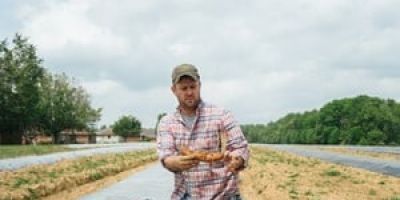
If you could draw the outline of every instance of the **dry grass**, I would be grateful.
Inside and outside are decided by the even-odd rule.
[[[85,195],[102,189],[110,186],[117,183],[126,178],[136,173],[145,169],[151,165],[155,165],[155,162],[150,162],[152,163],[145,164],[136,168],[131,169],[117,174],[113,176],[106,177],[102,179],[92,182],[73,188],[68,188],[68,189],[58,193],[48,196],[44,197],[43,200],[75,200]]]
[[[157,156],[155,150],[147,150],[143,151],[124,153],[118,153],[92,156],[74,160],[65,160],[52,165],[39,165],[15,171],[10,171],[0,172],[0,200],[10,200],[37,199],[72,188],[101,179],[108,176],[113,176],[119,173],[142,165],[149,162],[156,160]]]
[[[376,158],[385,160],[400,161],[400,154],[383,152],[374,152],[359,150],[354,150],[343,147],[322,147],[318,149],[320,149],[326,151],[339,152],[339,153],[351,155],[363,157]]]
[[[251,157],[248,169],[241,173],[241,192],[245,199],[258,200],[278,199],[281,200],[289,199],[330,200],[379,199],[396,200],[400,199],[400,178],[375,173],[360,169],[333,164],[315,159],[308,158],[297,156],[293,154],[276,151],[267,148],[255,147],[251,147]]]

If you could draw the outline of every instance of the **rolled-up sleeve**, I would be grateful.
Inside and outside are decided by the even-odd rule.
[[[231,152],[232,152],[232,154],[241,156],[244,160],[245,167],[246,167],[248,162],[249,156],[248,143],[241,129],[239,124],[235,119],[232,113],[228,111],[225,111],[223,117],[223,124],[225,132],[227,135],[227,150]]]
[[[161,119],[157,129],[157,150],[160,162],[161,161],[164,165],[163,160],[167,157],[176,154],[176,150],[174,140],[172,133],[169,129],[168,123],[169,124],[170,123],[167,116],[166,116]]]

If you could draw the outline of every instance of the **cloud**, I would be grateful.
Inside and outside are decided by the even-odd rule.
[[[162,1],[158,0],[140,1],[125,0],[114,2],[96,0],[82,1],[75,0],[53,1],[44,0],[32,2],[27,1],[11,7],[20,26],[18,30],[27,35],[38,48],[39,55],[45,59],[45,64],[51,71],[64,72],[79,79],[92,95],[94,105],[104,108],[102,123],[110,124],[122,114],[132,113],[144,122],[145,126],[152,127],[158,112],[174,111],[176,101],[169,89],[171,68],[182,63],[192,63],[199,67],[203,83],[202,87],[204,99],[232,110],[242,123],[266,123],[271,120],[275,120],[289,112],[300,112],[320,107],[329,100],[362,94],[366,94],[399,100],[398,89],[400,73],[397,55],[400,50],[400,24],[399,1],[394,0],[372,1],[353,1],[339,0],[319,2],[311,0],[283,1],[274,0],[262,1]],[[9,32],[16,32],[12,26]]]
[[[101,54],[102,50],[107,50],[106,54],[113,53],[123,53],[127,48],[125,40],[112,32],[109,28],[97,26],[92,22],[92,19],[88,18],[87,13],[90,8],[90,1],[73,1],[57,3],[50,1],[48,4],[44,5],[42,9],[34,8],[27,8],[26,16],[29,20],[24,27],[23,32],[29,33],[30,37],[38,43],[42,52],[47,55],[54,51],[59,51],[69,46],[82,47]],[[110,56],[115,56],[115,54],[111,54]],[[113,51],[109,51],[109,49],[113,49]]]
[[[154,88],[144,91],[135,91],[118,82],[111,80],[100,80],[98,81],[90,81],[82,83],[83,87],[91,94],[93,106],[103,108],[102,115],[102,122],[110,124],[119,118],[124,115],[132,115],[139,119],[145,127],[154,127],[159,113],[167,112],[173,110],[175,106],[174,98],[172,97],[172,93],[166,88]]]

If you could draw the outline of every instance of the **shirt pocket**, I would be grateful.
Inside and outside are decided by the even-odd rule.
[[[178,152],[182,146],[185,146],[190,147],[191,145],[191,138],[190,140],[191,135],[190,132],[184,131],[182,131],[175,134],[174,137],[175,146]]]
[[[208,151],[220,151],[220,137],[221,129],[219,123],[215,122],[211,122],[206,125],[205,133],[203,139],[203,143],[201,148]]]

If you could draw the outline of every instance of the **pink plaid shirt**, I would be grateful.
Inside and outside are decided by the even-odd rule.
[[[169,156],[178,154],[178,150],[181,145],[185,145],[193,150],[214,151],[220,151],[219,134],[223,132],[227,134],[227,150],[241,156],[247,162],[249,156],[248,145],[239,125],[234,119],[233,115],[229,112],[223,109],[201,102],[198,107],[196,113],[196,117],[192,128],[186,127],[178,108],[176,113],[168,115],[162,118],[158,127],[157,146],[159,157],[162,163],[165,158]],[[211,163],[207,163],[201,162],[195,167],[183,172],[175,172],[175,187],[171,197],[172,200],[180,200],[186,192],[191,195],[191,199],[195,200],[228,199],[232,196],[239,193],[238,184],[238,175],[228,171],[222,160]]]

